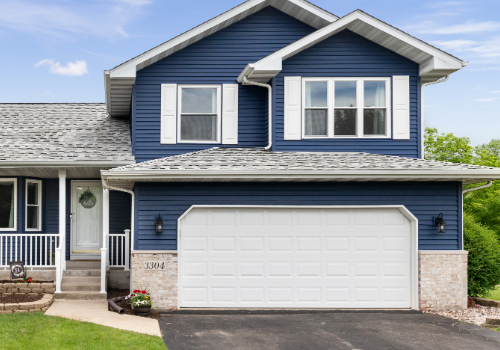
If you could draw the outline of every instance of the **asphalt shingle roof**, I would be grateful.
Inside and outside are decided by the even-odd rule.
[[[125,161],[134,162],[136,158],[132,155],[129,126],[128,121],[109,117],[104,103],[89,104],[85,103],[63,103],[61,104],[0,104],[0,162],[5,161]]]
[[[464,164],[434,161],[403,157],[372,154],[361,152],[273,152],[258,148],[211,148],[211,149],[153,160],[115,168],[109,171],[114,172],[144,170],[214,170],[239,171],[243,172],[247,171],[304,170],[373,170],[461,170],[500,170],[495,168]]]

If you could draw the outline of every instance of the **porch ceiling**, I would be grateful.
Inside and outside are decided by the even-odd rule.
[[[101,167],[96,166],[90,167],[61,167],[35,166],[37,167],[29,166],[22,167],[8,166],[0,166],[0,176],[22,176],[40,178],[58,178],[58,173],[59,169],[66,169],[67,173],[67,178],[76,179],[94,179],[101,178],[100,170],[107,170],[113,167],[113,165]]]

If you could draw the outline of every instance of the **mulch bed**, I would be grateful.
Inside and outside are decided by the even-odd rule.
[[[129,294],[129,290],[128,289],[122,290],[124,289],[108,289],[107,294],[108,300],[118,297],[122,297],[127,295]],[[124,309],[124,314],[137,316],[134,314],[134,310],[131,308],[130,301],[128,300],[124,300],[124,301],[116,303],[119,306]],[[160,314],[158,311],[152,310],[148,316],[146,317],[150,318],[154,319],[159,320]],[[140,317],[144,317],[146,316],[138,316]]]
[[[21,280],[0,280],[0,283],[17,283],[21,282]],[[33,283],[54,283],[54,281],[47,281],[37,280],[33,280],[32,284]]]
[[[40,300],[43,298],[43,294],[35,294],[37,295],[29,294],[12,294],[8,295],[0,296],[0,303],[19,303],[32,302]]]

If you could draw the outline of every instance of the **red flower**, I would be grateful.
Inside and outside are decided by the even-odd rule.
[[[147,293],[145,289],[144,291],[143,289],[142,294],[146,294]]]
[[[28,281],[28,283],[31,283],[32,282],[32,278],[29,278]]]
[[[133,293],[139,293],[141,291],[139,290],[134,290]]]

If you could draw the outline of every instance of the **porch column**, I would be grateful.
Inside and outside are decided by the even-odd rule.
[[[107,248],[109,237],[109,189],[103,189],[103,232],[101,254],[101,293],[106,293],[106,287],[105,285],[107,268]]]
[[[66,169],[60,169],[59,172],[59,231],[61,251],[61,267],[62,271],[66,270]]]

